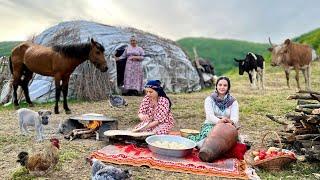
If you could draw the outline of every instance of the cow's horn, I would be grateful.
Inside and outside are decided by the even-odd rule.
[[[271,41],[270,36],[268,39],[271,46],[273,47],[274,46]]]

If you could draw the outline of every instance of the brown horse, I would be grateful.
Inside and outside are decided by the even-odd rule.
[[[63,93],[63,105],[64,109],[67,114],[71,113],[71,112],[67,104],[68,84],[70,76],[76,67],[88,59],[99,69],[103,72],[107,71],[108,67],[104,55],[104,47],[99,43],[91,39],[91,42],[81,44],[65,45],[58,45],[51,47],[47,47],[27,42],[20,44],[13,49],[10,59],[10,68],[13,75],[13,87],[14,91],[13,95],[14,101],[14,105],[16,108],[19,106],[17,98],[17,89],[19,84],[24,91],[26,102],[31,106],[33,106],[29,96],[28,87],[29,82],[32,78],[33,72],[46,76],[50,76],[54,77],[55,81],[56,93],[55,97],[56,101],[54,109],[55,113],[59,113],[58,103],[60,99],[61,89]]]

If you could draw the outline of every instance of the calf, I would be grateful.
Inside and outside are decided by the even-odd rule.
[[[246,58],[242,60],[237,60],[239,59],[234,58],[235,61],[239,63],[239,74],[242,75],[245,73],[243,72],[247,72],[249,76],[251,86],[255,88],[256,86],[256,80],[258,83],[258,89],[259,87],[259,83],[261,86],[261,88],[264,89],[264,58],[260,55],[249,52],[246,56]]]

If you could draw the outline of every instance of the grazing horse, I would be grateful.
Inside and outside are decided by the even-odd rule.
[[[63,94],[63,105],[64,109],[67,114],[71,113],[67,103],[68,85],[70,76],[77,66],[89,59],[94,66],[104,72],[108,69],[104,54],[104,47],[99,43],[91,39],[91,41],[87,43],[67,45],[56,45],[52,47],[47,47],[27,42],[20,44],[13,49],[9,60],[10,64],[10,69],[13,75],[13,90],[14,106],[18,109],[17,89],[20,84],[24,92],[26,101],[30,106],[33,106],[29,96],[28,84],[32,78],[33,72],[46,76],[50,76],[54,77],[56,90],[55,98],[56,100],[54,110],[57,115],[59,112],[58,103],[60,99],[61,90]]]

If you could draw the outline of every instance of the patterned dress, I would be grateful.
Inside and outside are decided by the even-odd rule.
[[[159,123],[158,125],[152,128],[147,129],[145,130],[149,132],[153,132],[156,134],[168,134],[168,133],[174,126],[174,119],[169,107],[169,103],[168,99],[163,97],[159,97],[158,104],[155,106],[153,106],[148,96],[145,96],[140,106],[139,111],[139,115],[141,113],[150,117],[149,123],[153,121],[158,121]],[[139,123],[135,128],[138,128],[144,125],[146,122],[142,121],[144,122]]]
[[[125,52],[126,57],[127,55],[127,60],[125,69],[124,78],[124,89],[127,90],[137,90],[138,92],[142,92],[143,88],[143,70],[141,61],[144,59],[138,61],[136,60],[132,60],[132,57],[135,56],[143,56],[144,54],[144,52],[142,48],[137,46],[135,47],[133,47],[129,45]]]

